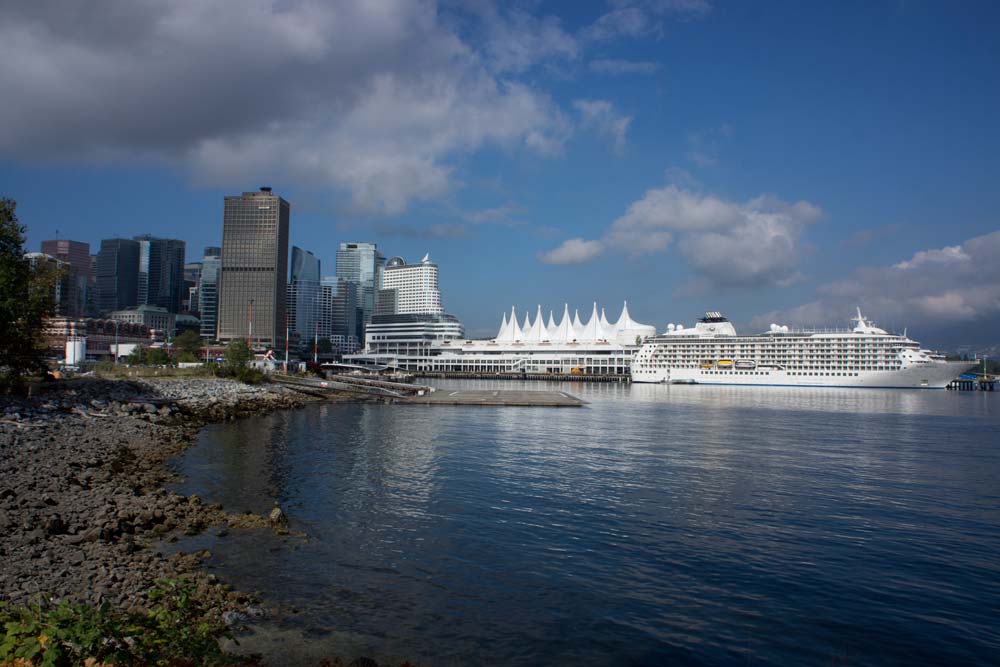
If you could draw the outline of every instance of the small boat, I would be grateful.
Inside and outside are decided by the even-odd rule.
[[[735,364],[735,368],[742,370],[752,370],[756,368],[756,361],[752,360],[736,360]]]
[[[723,359],[717,362],[717,366],[720,368],[731,368],[733,365],[733,360]]]

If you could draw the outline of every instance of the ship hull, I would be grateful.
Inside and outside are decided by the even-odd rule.
[[[854,375],[795,375],[783,370],[770,370],[760,369],[753,371],[705,369],[666,369],[650,371],[633,368],[632,382],[684,384],[707,384],[730,385],[871,388],[903,388],[942,389],[964,372],[975,365],[967,362],[936,362],[889,371],[861,371]]]

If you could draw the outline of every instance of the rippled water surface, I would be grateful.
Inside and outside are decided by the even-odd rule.
[[[221,539],[208,534],[181,545],[213,550],[212,567],[239,588],[255,590],[293,610],[273,628],[272,641],[335,647],[352,654],[402,656],[434,664],[575,665],[709,664],[847,665],[996,664],[1000,651],[1000,425],[997,394],[969,392],[527,383],[523,388],[568,390],[590,402],[582,409],[329,405],[208,427],[176,466],[186,479],[179,489],[238,510],[268,511],[277,500],[308,541],[235,532]],[[438,386],[516,388],[516,383],[451,383]]]

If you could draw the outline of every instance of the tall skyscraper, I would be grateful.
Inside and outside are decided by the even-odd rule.
[[[218,303],[218,339],[224,342],[242,338],[249,339],[253,346],[279,347],[284,342],[290,207],[288,202],[272,193],[271,188],[262,186],[259,192],[245,192],[239,196],[227,196],[224,200],[222,255]]]
[[[385,259],[374,243],[341,243],[336,256],[336,276],[340,283],[341,290],[350,289],[354,290],[360,313],[357,332],[352,332],[362,341],[364,337],[364,327],[370,322],[375,310],[377,290],[380,288]]]
[[[186,294],[184,278],[185,242],[177,239],[156,238],[148,234],[134,238],[140,243],[139,266],[138,302],[143,305],[148,305],[161,307],[172,313],[179,313]]]
[[[313,340],[318,333],[321,306],[320,277],[320,260],[311,253],[293,245],[291,255],[291,273],[288,288],[288,309],[289,329],[298,334],[300,340]]]
[[[128,239],[106,239],[101,241],[101,246],[97,259],[97,288],[98,292],[97,307],[103,314],[138,305],[138,296],[139,242]]]
[[[64,268],[68,273],[66,282],[67,286],[67,293],[63,295],[60,304],[61,314],[71,317],[82,317],[87,313],[88,291],[91,280],[91,266],[90,247],[88,243],[61,239],[42,241],[41,247],[43,253],[63,262]]]
[[[341,284],[334,275],[321,278],[320,294],[319,335],[330,340],[335,351],[342,354],[352,354],[360,348],[360,340],[357,336],[360,310],[357,303],[356,292],[352,284]]]
[[[217,247],[205,247],[198,288],[198,307],[200,315],[200,337],[210,340],[215,340],[217,335],[218,291],[219,274],[221,267],[221,249]]]

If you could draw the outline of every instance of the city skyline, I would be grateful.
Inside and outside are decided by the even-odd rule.
[[[60,48],[69,27],[48,7],[12,7],[4,28],[23,38],[0,65],[0,83],[24,103],[3,109],[0,176],[28,228],[30,250],[57,236],[98,247],[102,239],[143,235],[182,239],[193,249],[221,243],[220,200],[226,194],[269,183],[295,207],[289,242],[330,263],[340,242],[375,242],[389,256],[420,257],[428,251],[446,271],[441,287],[449,306],[475,337],[496,333],[495,313],[542,304],[545,310],[627,299],[636,318],[663,328],[668,321],[690,322],[705,310],[723,310],[744,329],[763,330],[769,323],[837,325],[846,323],[856,304],[886,327],[913,332],[934,346],[993,345],[1000,318],[1000,235],[993,175],[998,165],[1000,96],[993,85],[1000,59],[988,29],[1000,11],[991,4],[900,3],[827,7],[770,3],[759,5],[693,1],[458,6],[404,3],[376,13],[363,7],[252,3],[240,14],[245,28],[260,31],[269,70],[202,37],[233,8],[198,9],[167,36],[150,30],[177,10],[167,6],[128,13],[133,35],[111,45],[86,23],[72,32],[72,42],[95,58],[71,64]],[[107,77],[113,48],[139,54],[115,82],[130,91],[141,90],[146,72],[199,93],[198,104],[178,109],[155,93],[120,100]],[[212,67],[190,75],[184,57],[152,62],[136,48],[145,39],[183,47],[235,77],[229,100],[220,96]],[[16,62],[47,62],[106,95],[77,99],[82,86],[35,78]],[[281,77],[280,92],[302,103],[256,102],[233,107],[273,72]],[[299,128],[266,134],[273,146],[258,142],[263,127]],[[269,26],[274,11],[286,22],[287,35]]]

